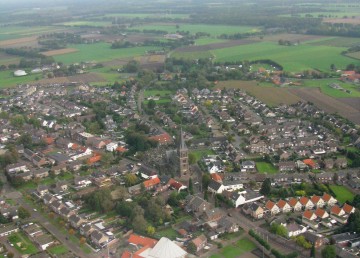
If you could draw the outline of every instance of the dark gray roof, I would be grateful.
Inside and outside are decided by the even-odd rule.
[[[208,187],[214,190],[215,191],[217,191],[222,185],[222,184],[214,180],[211,180],[209,183]]]

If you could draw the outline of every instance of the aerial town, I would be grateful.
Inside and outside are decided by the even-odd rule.
[[[106,6],[98,0],[58,1],[17,0],[12,3],[1,3],[0,34],[0,257],[19,258],[194,258],[309,258],[360,258],[360,16],[360,4],[353,0],[307,2],[291,0],[259,0],[249,3],[228,0],[218,1],[130,1],[109,1]]]

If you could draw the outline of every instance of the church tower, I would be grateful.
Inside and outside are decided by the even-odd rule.
[[[181,127],[180,135],[179,154],[179,163],[180,173],[180,177],[184,177],[185,175],[189,174],[189,170],[188,153],[188,149],[185,142],[183,132]]]

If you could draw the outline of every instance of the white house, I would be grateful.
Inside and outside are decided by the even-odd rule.
[[[118,144],[114,142],[112,142],[106,145],[106,150],[110,152],[111,152],[115,151],[118,147]]]
[[[292,223],[290,224],[289,224],[285,226],[287,230],[288,234],[288,237],[294,237],[306,232],[307,230],[307,228],[301,225],[299,225],[296,223]]]
[[[231,198],[232,201],[236,208],[237,207],[247,203],[251,203],[259,200],[263,198],[264,196],[259,194],[259,193],[249,190],[246,191],[236,192],[234,192],[232,193]]]
[[[225,188],[223,184],[214,180],[212,180],[209,182],[208,189],[209,191],[216,194],[221,194],[225,189]]]
[[[242,181],[232,180],[224,180],[223,183],[224,189],[228,191],[236,191],[244,188],[243,183]]]

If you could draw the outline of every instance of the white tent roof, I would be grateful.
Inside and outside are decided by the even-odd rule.
[[[187,252],[185,251],[169,239],[165,237],[162,237],[149,253],[147,257],[150,258],[184,258],[187,254]]]

